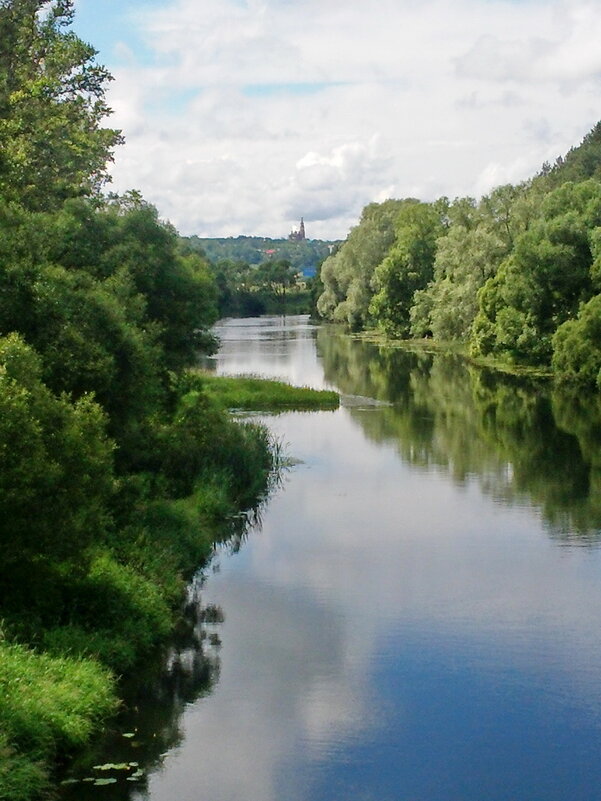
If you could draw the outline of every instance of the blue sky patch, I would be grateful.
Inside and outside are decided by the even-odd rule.
[[[164,6],[164,0],[126,0],[77,0],[73,30],[81,39],[92,44],[99,53],[98,61],[110,68],[119,65],[123,60],[116,49],[117,43],[122,43],[130,49],[139,65],[147,65],[156,62],[156,55],[152,49],[148,47],[140,33],[138,15],[151,8]]]

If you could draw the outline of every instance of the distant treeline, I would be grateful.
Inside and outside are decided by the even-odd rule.
[[[534,178],[518,185],[503,185],[478,201],[469,197],[423,202],[412,198],[369,204],[341,247],[326,259],[321,268],[316,310],[322,318],[346,324],[351,331],[376,328],[392,338],[430,338],[443,343],[463,343],[474,358],[489,358],[510,364],[552,369],[558,380],[601,388],[601,122],[581,142],[552,166],[547,163]]]
[[[273,240],[254,237],[240,237],[233,239],[212,240],[195,237],[180,238],[180,246],[183,253],[199,256],[206,262],[217,287],[217,304],[220,317],[251,317],[266,314],[289,314],[310,313],[315,304],[312,289],[319,266],[335,246],[331,243],[316,241],[293,242],[286,240]]]
[[[285,239],[276,239],[246,236],[223,238],[204,238],[193,236],[184,238],[189,247],[204,254],[209,261],[215,264],[225,261],[257,265],[272,259],[277,261],[286,260],[296,271],[308,276],[312,275],[320,264],[330,253],[337,243],[328,241],[316,240],[292,241]]]

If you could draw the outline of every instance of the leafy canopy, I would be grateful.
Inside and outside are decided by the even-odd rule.
[[[105,68],[95,62],[96,51],[67,29],[73,18],[73,0],[0,0],[0,165],[0,195],[6,199],[12,199],[31,209],[57,208],[65,198],[93,193],[107,179],[106,167],[114,147],[122,140],[119,131],[101,127],[102,120],[110,111],[105,101],[105,87],[111,77]]]

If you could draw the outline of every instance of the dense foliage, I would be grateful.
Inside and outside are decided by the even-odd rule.
[[[478,202],[472,198],[440,199],[430,204],[409,200],[370,204],[339,250],[323,263],[320,278],[324,286],[315,306],[323,318],[345,323],[351,330],[379,327],[387,336],[424,338],[463,344],[474,357],[491,357],[500,362],[553,370],[558,380],[600,388],[599,294],[601,290],[601,122],[585,137],[583,143],[526,183],[499,187]]]
[[[381,204],[372,203],[364,209],[359,226],[351,231],[343,246],[325,260],[320,271],[320,279],[323,283],[324,290],[317,303],[317,311],[323,317],[346,323],[353,331],[361,328],[367,323],[369,306],[373,293],[372,278],[377,265],[382,261],[395,240],[395,221],[403,205],[402,201],[391,200]]]
[[[184,239],[186,246],[202,254],[212,263],[226,262],[243,263],[250,265],[258,265],[270,259],[277,261],[287,260],[295,270],[307,276],[312,275],[318,264],[326,258],[335,242],[320,240],[308,239],[301,241],[294,241],[261,237],[242,236],[222,238],[206,238],[192,236]]]
[[[73,16],[73,3],[69,0],[2,0],[0,6],[0,191],[3,199],[13,199],[32,209],[57,208],[65,198],[88,193],[103,181],[112,149],[121,139],[118,131],[100,127],[108,111],[104,98],[106,82],[111,78],[106,70],[95,62],[95,50],[67,30]]]
[[[32,798],[47,785],[49,764],[58,755],[82,743],[115,704],[115,675],[128,669],[169,632],[181,601],[184,578],[207,556],[227,517],[252,503],[266,483],[272,460],[268,435],[262,427],[238,424],[200,387],[186,379],[186,370],[216,346],[210,328],[218,316],[218,287],[204,258],[184,248],[175,230],[138,193],[106,197],[98,193],[119,132],[100,126],[108,110],[103,100],[108,73],[95,62],[95,51],[68,31],[74,10],[72,0],[0,0],[0,522],[0,800]]]
[[[304,278],[287,259],[270,259],[255,266],[244,262],[220,261],[215,264],[210,263],[209,268],[217,286],[217,303],[220,317],[250,317],[265,314],[291,314],[308,313],[311,309],[310,287],[314,279]]]

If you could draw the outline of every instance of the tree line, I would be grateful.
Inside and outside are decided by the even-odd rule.
[[[545,164],[537,175],[521,184],[500,186],[479,200],[469,197],[422,202],[413,198],[369,204],[341,247],[323,262],[319,279],[321,284],[315,310],[322,318],[345,324],[353,332],[375,327],[392,338],[429,338],[444,343],[461,343],[473,357],[492,359],[513,365],[551,369],[558,380],[601,389],[601,123],[597,124],[581,143],[553,165]]]
[[[265,487],[272,460],[269,438],[264,427],[238,424],[212,401],[191,366],[217,346],[210,329],[218,316],[218,285],[205,259],[184,247],[178,234],[136,191],[120,196],[103,193],[109,164],[122,138],[119,131],[104,126],[108,73],[96,60],[96,51],[70,31],[74,10],[72,0],[0,0],[0,799],[29,799],[46,789],[54,759],[81,744],[115,704],[116,676],[126,671],[169,632],[179,607],[186,577],[207,556],[227,517],[252,503]]]
[[[245,263],[249,265],[258,265],[271,259],[276,261],[287,260],[298,273],[309,274],[314,272],[320,262],[327,257],[334,242],[311,239],[300,241],[291,241],[287,239],[276,239],[265,237],[243,236],[215,238],[198,237],[194,235],[185,238],[188,247],[203,253],[210,262],[216,264],[220,262]]]

